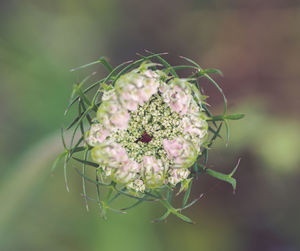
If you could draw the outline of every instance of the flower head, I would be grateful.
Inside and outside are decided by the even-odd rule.
[[[201,106],[194,99],[191,83],[184,79],[172,79],[167,82],[165,76],[162,72],[149,70],[145,65],[138,70],[134,70],[121,76],[116,82],[115,87],[103,93],[103,100],[98,109],[97,118],[100,124],[91,125],[86,142],[93,147],[91,156],[103,169],[105,174],[117,183],[124,184],[131,190],[142,193],[146,189],[153,189],[167,184],[174,186],[187,179],[189,172],[187,168],[191,167],[196,160],[207,133],[207,124]]]
[[[236,182],[232,176],[234,171],[228,175],[219,175],[217,171],[206,170],[207,152],[212,143],[220,134],[221,126],[226,123],[228,119],[235,119],[243,118],[242,114],[227,115],[227,102],[223,92],[209,74],[214,73],[221,73],[215,69],[203,69],[194,61],[184,57],[181,58],[188,61],[190,65],[182,65],[172,66],[162,57],[163,53],[159,54],[151,54],[125,66],[127,62],[111,69],[110,64],[103,57],[96,61],[78,68],[79,69],[97,63],[103,63],[110,72],[104,79],[96,82],[84,90],[80,88],[90,77],[85,78],[81,83],[75,86],[72,95],[72,99],[66,111],[74,104],[78,104],[78,117],[74,119],[68,129],[73,128],[70,144],[66,144],[62,134],[62,139],[65,151],[59,155],[55,163],[54,167],[60,159],[65,159],[64,174],[67,174],[67,165],[71,158],[83,164],[82,171],[77,170],[82,177],[83,196],[88,206],[88,200],[95,200],[99,206],[101,214],[104,218],[108,210],[121,213],[128,209],[132,208],[144,201],[158,201],[167,209],[166,213],[156,221],[164,220],[171,213],[187,222],[192,223],[189,218],[181,214],[182,210],[191,206],[200,198],[189,201],[190,193],[193,179],[203,172],[230,183],[235,190]],[[224,102],[224,114],[217,116],[212,116],[205,101],[206,97],[201,94],[198,80],[202,75],[215,86],[222,95]],[[136,202],[120,210],[112,208],[112,203],[120,196],[135,198]],[[178,189],[178,193],[185,191],[181,208],[172,207],[172,192]],[[88,196],[85,186],[86,180],[96,184],[97,197]],[[177,70],[181,69],[191,70],[191,74],[185,78],[179,78]],[[92,178],[86,169],[89,165],[96,169],[96,179]],[[98,85],[98,89],[90,101],[87,93]],[[104,197],[102,192],[103,189],[108,189]],[[91,126],[86,132],[86,122]],[[212,133],[212,137],[208,137],[208,130]],[[204,159],[199,156],[204,152]],[[67,176],[64,177],[67,185]],[[140,61],[140,66],[136,67]],[[212,124],[208,126],[210,120]],[[76,136],[81,133],[81,137]]]

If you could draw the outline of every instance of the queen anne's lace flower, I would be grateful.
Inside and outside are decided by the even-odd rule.
[[[133,62],[125,62],[113,68],[106,59],[102,57],[96,61],[79,67],[74,70],[101,63],[109,70],[109,74],[101,80],[95,82],[84,89],[82,87],[92,74],[74,87],[71,100],[67,108],[66,113],[77,103],[78,113],[66,130],[72,129],[70,142],[66,141],[62,130],[62,142],[65,149],[54,162],[53,171],[60,160],[64,159],[64,172],[66,186],[68,190],[67,166],[73,159],[82,164],[82,169],[75,168],[82,178],[82,189],[87,209],[89,200],[95,200],[99,206],[101,216],[106,219],[107,211],[112,211],[122,213],[145,201],[161,203],[167,211],[154,221],[163,221],[172,213],[187,223],[194,222],[180,212],[193,205],[201,196],[189,202],[193,181],[196,177],[204,172],[211,176],[230,183],[235,190],[237,181],[232,177],[237,167],[229,174],[222,174],[207,167],[208,155],[209,148],[220,135],[221,128],[225,124],[227,131],[227,142],[229,138],[227,120],[235,120],[243,118],[244,114],[228,114],[226,98],[222,90],[209,74],[216,73],[222,73],[218,70],[201,68],[194,60],[183,57],[189,64],[171,66],[163,57],[164,53],[155,54],[151,53]],[[223,114],[215,116],[210,112],[204,96],[200,93],[199,88],[201,77],[206,79],[215,86],[224,99],[224,110]],[[134,199],[134,203],[120,209],[115,209],[111,206],[119,196],[124,196]],[[172,205],[172,195],[176,189],[180,193],[185,191],[182,202],[181,207],[177,208]],[[96,197],[87,195],[86,180],[96,185]],[[178,75],[181,70],[191,73],[185,78],[179,78]],[[95,168],[95,179],[87,168],[89,166]],[[98,88],[94,95],[90,96],[92,90]],[[90,127],[86,129],[87,121]]]
[[[117,80],[114,87],[104,92],[102,96],[102,102],[98,109],[96,123],[92,125],[86,136],[86,142],[93,148],[91,154],[93,160],[98,163],[101,168],[103,177],[109,178],[117,183],[126,185],[127,188],[137,192],[142,192],[165,185],[175,186],[179,183],[187,180],[190,173],[188,168],[192,166],[201,152],[201,148],[206,140],[208,128],[205,115],[201,106],[201,93],[191,88],[192,84],[186,79],[175,78],[168,81],[164,72],[158,70],[153,71],[144,66],[123,75]]]

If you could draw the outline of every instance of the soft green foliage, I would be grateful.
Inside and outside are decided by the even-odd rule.
[[[85,78],[82,82],[74,86],[70,102],[67,108],[66,113],[77,104],[78,106],[78,114],[73,120],[66,130],[70,130],[72,135],[69,144],[65,142],[62,129],[62,140],[65,151],[59,155],[53,166],[53,171],[60,160],[64,160],[64,169],[66,186],[68,190],[67,174],[68,164],[72,158],[81,163],[82,163],[82,170],[75,169],[82,178],[83,190],[83,195],[88,209],[88,200],[96,201],[99,207],[102,216],[106,219],[107,211],[122,213],[146,201],[158,202],[166,208],[166,213],[161,217],[155,220],[155,222],[164,220],[172,213],[182,220],[188,223],[193,223],[192,220],[182,214],[181,211],[195,204],[201,196],[189,202],[189,198],[191,193],[193,178],[206,173],[216,178],[229,183],[236,189],[236,180],[232,177],[238,165],[236,167],[233,172],[227,175],[212,170],[206,166],[208,159],[208,151],[213,143],[218,137],[222,138],[220,134],[221,128],[225,124],[227,131],[227,142],[229,139],[229,132],[227,120],[234,120],[242,118],[243,114],[237,114],[231,115],[227,114],[227,100],[222,90],[209,74],[214,73],[221,74],[220,70],[210,69],[202,69],[197,63],[187,58],[181,57],[193,65],[187,65],[171,66],[162,56],[166,53],[156,54],[150,53],[150,55],[142,56],[139,60],[126,62],[114,68],[109,64],[105,58],[101,58],[97,61],[72,69],[74,71],[99,63],[103,64],[109,72],[108,76],[98,81],[91,83],[84,89],[83,86],[88,84],[89,77]],[[96,117],[102,121],[103,110],[106,106],[102,102],[103,91],[108,91],[116,84],[117,88],[121,88],[118,81],[124,74],[138,66],[161,71],[161,76],[167,81],[173,81],[180,84],[188,83],[195,101],[200,104],[205,97],[200,97],[198,78],[203,77],[207,78],[210,82],[219,92],[222,96],[224,101],[224,114],[217,116],[213,116],[205,103],[201,104],[208,122],[208,129],[211,134],[206,139],[202,153],[195,150],[195,154],[189,162],[187,167],[191,171],[189,179],[182,183],[178,193],[185,191],[181,208],[174,208],[172,205],[172,194],[178,189],[172,187],[167,184],[162,184],[158,187],[149,188],[140,193],[134,192],[112,178],[111,180],[103,179],[102,173],[104,169],[100,167],[89,158],[92,147],[84,143],[86,125],[92,125],[92,117]],[[135,138],[125,133],[121,134],[117,134],[111,136],[124,146],[130,156],[139,161],[145,152],[151,152],[153,147],[162,148],[160,142],[155,140],[145,148],[141,148],[136,141],[143,132],[143,128],[149,126],[145,121],[141,120],[142,116],[138,116],[139,113],[144,114],[147,109],[147,113],[156,113],[159,124],[170,122],[171,123],[178,121],[180,115],[175,113],[170,113],[170,108],[161,101],[159,96],[153,96],[150,103],[139,107],[135,116],[133,114],[129,124],[130,131],[136,132]],[[122,195],[131,198],[136,201],[131,206],[119,210],[111,207],[111,203]],[[96,186],[97,198],[89,198],[86,192],[85,186],[86,182],[92,183]],[[189,82],[180,82],[176,69],[188,69],[192,70],[191,75],[184,78]],[[95,179],[86,175],[86,168],[95,168]],[[176,130],[166,130],[165,133],[171,135],[160,135],[160,137],[169,136],[176,137]],[[105,148],[103,144],[93,149],[92,154]],[[151,136],[156,133],[151,127],[146,130]],[[100,155],[102,159],[110,160],[102,151]],[[93,96],[90,96],[91,90],[96,90]],[[162,151],[162,159],[164,156],[164,151]],[[101,109],[97,108],[101,105]]]

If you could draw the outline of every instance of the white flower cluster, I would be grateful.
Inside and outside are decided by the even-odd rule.
[[[125,74],[119,78],[112,89],[103,93],[102,102],[98,109],[96,118],[98,122],[92,125],[86,136],[86,143],[93,147],[91,154],[93,160],[98,163],[102,171],[102,175],[136,192],[143,192],[147,189],[153,189],[167,184],[174,186],[187,179],[190,173],[188,168],[192,166],[201,152],[201,148],[206,139],[208,128],[205,115],[199,103],[199,98],[195,100],[194,96],[201,97],[200,93],[196,93],[187,80],[175,78],[165,81],[166,74],[158,70],[154,71],[140,67],[141,68]]]

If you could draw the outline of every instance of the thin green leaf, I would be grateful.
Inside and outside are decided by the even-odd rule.
[[[198,65],[200,64],[198,64],[194,61],[188,58],[183,56],[178,56],[181,58],[189,62],[197,67],[197,68],[202,70],[202,68]]]
[[[83,142],[84,136],[81,136],[76,143],[74,147],[69,150],[69,158],[72,158],[70,157],[74,154],[72,153],[80,152],[86,149],[88,147],[84,146],[78,146]]]
[[[73,120],[66,128],[66,130],[68,130],[73,127],[83,114],[85,112],[83,112]]]
[[[73,154],[74,153],[83,151],[88,147],[86,146],[78,146],[83,142],[84,138],[84,135],[82,135],[78,140],[75,145],[74,147],[69,150],[69,157],[70,159]]]
[[[178,212],[177,212],[173,214],[177,215],[176,216],[185,222],[190,224],[194,224],[196,223],[191,220],[191,219],[184,215]]]
[[[109,72],[112,72],[113,68],[111,64],[109,63],[105,57],[100,57],[99,62],[100,62],[106,67]]]
[[[89,114],[86,114],[86,118],[89,124],[91,125],[92,124],[92,120]],[[84,111],[87,110],[87,109],[84,104],[85,103],[81,102],[81,105]]]
[[[215,171],[211,169],[206,169],[206,173],[220,180],[230,183],[232,186],[234,191],[236,188],[236,180],[233,178],[232,178],[230,174],[228,175]]]
[[[102,83],[106,83],[107,81],[111,80],[112,77],[115,76],[116,72],[122,68],[125,65],[132,62],[132,60],[128,61],[127,61],[121,64],[116,67],[109,73],[107,77],[101,80],[97,81],[93,84],[85,89],[83,92],[84,94],[88,92],[98,85]],[[73,104],[77,101],[78,101],[79,97],[79,96],[75,98],[70,102],[65,111],[65,116]]]
[[[142,200],[139,200],[130,206],[125,208],[120,209],[126,211],[133,208],[137,206],[143,202],[145,201],[141,199]]]
[[[85,68],[96,64],[101,63],[101,61],[99,60],[95,61],[94,61],[78,67],[74,68],[70,70],[72,72],[77,71],[77,70]]]
[[[106,67],[109,72],[111,72],[113,67],[110,65],[105,57],[100,57],[100,59],[96,61],[80,66],[72,69],[69,71],[73,72],[77,70],[85,68],[96,64],[101,63]]]
[[[186,204],[189,198],[191,192],[192,182],[192,180],[189,184],[184,196],[182,204],[182,206],[183,208]]]
[[[210,117],[213,117],[212,113],[211,113],[205,104],[202,104],[203,109],[204,109],[206,114]],[[212,121],[215,127],[217,128],[217,125],[215,121]]]
[[[97,202],[97,200],[88,196],[86,196],[86,199],[94,202]],[[83,194],[80,195],[83,196]]]
[[[168,189],[167,194],[167,200],[170,204],[171,203],[173,192],[172,190]]]
[[[190,83],[189,82],[189,86],[190,86],[193,93],[193,95],[198,105],[201,106],[203,102],[202,101],[201,95],[199,89],[198,90],[197,85]]]
[[[203,152],[204,157],[204,161],[205,165],[207,164],[208,160],[208,149],[205,149]]]
[[[85,89],[85,90],[82,92],[86,94],[88,92],[101,83],[103,83],[105,79],[103,79],[98,81],[97,81],[93,84]],[[77,96],[77,97],[70,101],[70,102],[65,111],[64,115],[66,116],[68,112],[74,103],[79,100],[79,96]]]
[[[209,73],[215,74],[213,73],[218,74],[222,76],[223,76],[222,70],[221,72],[219,69],[210,68],[212,69],[207,69],[203,70],[204,73],[211,74]]]
[[[91,103],[87,97],[83,92],[81,89],[81,86],[79,85],[77,86],[76,87],[76,92],[82,101],[83,101],[89,106],[91,106]]]
[[[232,171],[229,175],[232,176],[234,175],[238,168],[241,160],[241,158],[239,158],[237,163],[233,170]]]
[[[184,210],[192,206],[202,198],[204,194],[201,194],[200,196],[192,201],[188,204],[184,206],[181,210]]]
[[[80,146],[82,147],[74,147],[72,150],[72,154],[75,153],[80,152],[85,150],[87,148],[84,146]]]
[[[181,56],[179,57],[182,58],[194,65],[199,69],[199,72],[200,76],[203,76],[209,80],[218,90],[219,91],[223,98],[224,106],[224,114],[226,114],[227,110],[227,100],[225,95],[223,91],[220,87],[206,72],[194,61],[188,58]],[[197,74],[196,75],[197,77]]]
[[[160,199],[161,197],[156,196],[149,192],[145,191],[144,194],[145,194],[156,199]]]
[[[245,115],[243,114],[227,114],[229,115],[223,115],[213,116],[207,120],[210,121],[223,121],[224,119],[231,120],[238,120],[244,118]]]
[[[168,219],[166,218],[170,215],[170,211],[168,210],[167,209],[166,213],[165,213],[160,217],[152,221],[154,223],[160,222],[166,219]]]
[[[66,145],[66,143],[64,137],[64,130],[62,126],[61,128],[61,139],[65,150],[68,151],[68,149]]]
[[[118,72],[124,65],[134,62],[131,60],[124,62],[119,65],[113,69],[109,75],[104,79],[103,83],[107,83],[108,81],[112,79],[113,76],[116,76],[116,72]]]
[[[114,187],[115,190],[123,195],[128,196],[126,197],[133,198],[139,200],[144,200],[141,198],[133,195],[120,190],[115,186]],[[153,201],[153,199],[148,199],[145,201]]]
[[[184,69],[193,69],[195,70],[199,69],[195,67],[190,65],[179,65],[175,66],[170,66],[164,70],[166,70],[173,69],[174,71]]]
[[[97,184],[99,185],[108,187],[112,185],[110,184],[108,184],[102,183],[98,181],[98,182],[95,180],[94,180],[87,176],[82,174],[83,173],[79,171],[78,168],[75,167],[76,172],[82,177],[83,177],[88,181],[92,183],[97,185]]]
[[[73,143],[76,133],[77,130],[80,124],[80,123],[86,116],[91,110],[90,106],[82,115],[76,123],[76,125],[74,129],[71,137],[70,148],[72,148]]]
[[[73,89],[70,99],[70,103],[71,103],[76,93],[77,94],[78,94],[78,90],[81,89],[81,88],[85,82],[91,78],[92,76],[96,74],[96,72],[94,72],[92,73],[83,79],[81,82],[74,85],[73,84]]]
[[[65,155],[64,166],[64,177],[66,189],[69,193],[68,179],[67,176],[67,171],[68,157],[69,156]]]
[[[115,200],[122,194],[118,192],[107,202],[108,206],[110,204]]]
[[[245,117],[245,114],[229,114],[231,115],[226,115],[225,118],[229,120],[237,120],[241,119]]]
[[[204,74],[205,77],[215,86],[222,96],[223,97],[224,107],[224,112],[222,113],[226,114],[227,110],[227,99],[223,91],[219,85],[207,74]]]
[[[219,138],[220,136],[221,138],[220,133],[222,126],[223,123],[220,123],[212,138],[211,139],[209,145],[208,143],[208,147],[210,147],[215,139],[219,136]]]
[[[224,122],[226,130],[226,148],[228,146],[230,137],[230,131],[228,122],[225,118]]]
[[[127,212],[117,209],[113,209],[115,208],[108,207],[108,209],[116,213],[125,214],[127,214]]]
[[[209,126],[208,129],[210,131],[215,135],[218,135],[216,136],[222,139],[222,136],[221,135],[217,133],[217,131],[213,129],[213,128]]]
[[[80,127],[81,135],[84,136],[84,128],[82,120],[80,123]],[[81,104],[82,102],[83,101],[79,100],[78,107],[78,113],[81,114],[81,106],[82,108]]]
[[[60,154],[56,159],[53,164],[51,168],[51,173],[53,173],[57,167],[59,162],[61,161],[63,157],[66,157],[64,156],[68,153],[66,152],[64,152]]]
[[[97,183],[96,184],[97,198],[97,202],[99,206],[100,213],[102,213],[103,217],[106,218],[105,213],[103,216],[103,212],[104,213],[102,209],[103,209],[103,207],[101,201],[100,190],[98,176],[98,171],[97,168],[95,173],[97,174],[95,176],[97,177],[95,178]]]
[[[112,82],[112,86],[114,86],[115,82],[117,81],[119,77],[131,69],[137,66],[143,62],[152,58],[154,58],[158,56],[168,54],[166,53],[156,53],[158,54],[153,54],[149,56],[143,58],[135,61],[129,65],[127,66],[119,72]]]
[[[169,69],[171,74],[176,78],[178,78],[178,75],[171,65],[159,55],[157,55],[156,58],[168,69]],[[150,55],[154,55],[155,54],[147,50],[145,51],[152,54]]]
[[[82,177],[82,183],[83,195],[85,202],[87,212],[88,210],[89,212],[89,208],[87,198],[86,188],[85,179],[86,178]],[[84,153],[84,162],[82,168],[82,172],[84,176],[85,174],[85,169],[86,165],[85,162],[87,161],[88,153],[88,149],[86,149]]]
[[[85,165],[94,166],[92,167],[98,168],[99,166],[99,165],[93,162],[88,161],[86,160],[82,160],[78,158],[74,157],[71,157],[74,159],[79,162],[84,164]]]

